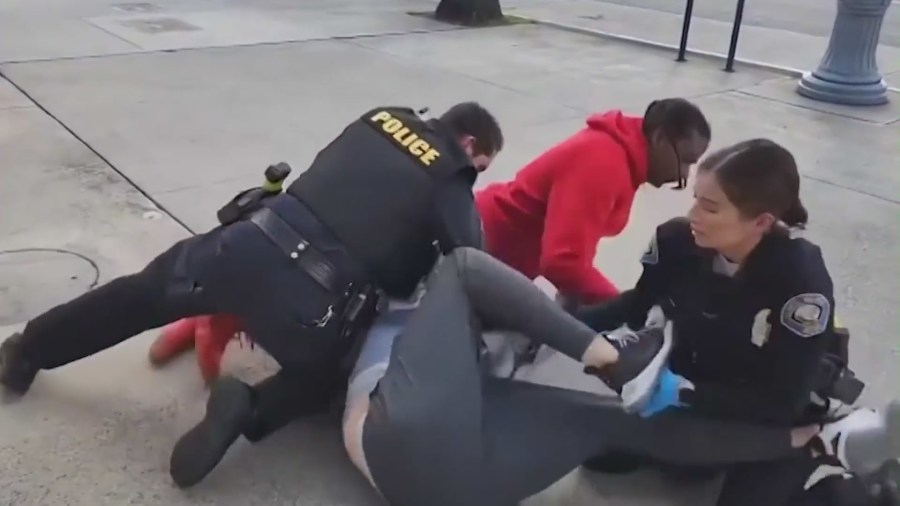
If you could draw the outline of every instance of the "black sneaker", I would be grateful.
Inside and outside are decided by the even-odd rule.
[[[170,462],[170,474],[174,482],[181,488],[186,488],[197,484],[217,466],[229,448],[241,435],[252,419],[253,411],[253,394],[250,386],[232,377],[222,377],[212,386],[204,419],[197,425],[181,437],[174,447]]]
[[[619,351],[619,358],[617,362],[600,370],[593,367],[585,367],[585,372],[596,375],[621,396],[624,409],[630,412],[638,411],[647,403],[652,396],[658,383],[659,376],[666,365],[672,344],[672,325],[670,321],[664,328],[648,327],[636,332],[623,328],[603,335]]]
[[[890,459],[882,464],[879,469],[869,474],[860,476],[861,480],[865,486],[869,495],[872,499],[874,505],[881,506],[900,506],[900,462],[896,459]]]
[[[6,392],[19,396],[24,395],[30,388],[38,372],[37,368],[22,356],[23,333],[15,333],[0,344],[0,383],[4,388]]]

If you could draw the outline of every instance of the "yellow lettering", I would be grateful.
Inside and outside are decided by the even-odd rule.
[[[421,138],[401,121],[393,116],[387,111],[382,110],[375,113],[369,120],[374,123],[380,123],[383,131],[391,135],[392,139],[405,148],[425,166],[429,166],[440,157],[440,152],[433,148],[428,142]]]
[[[420,157],[425,154],[426,150],[430,149],[430,145],[425,141],[421,139],[418,139],[411,143],[408,149],[414,156]]]
[[[392,137],[405,147],[409,147],[409,146],[414,140],[418,138],[416,134],[410,132],[409,128],[403,127],[402,129],[394,134]]]
[[[433,149],[429,148],[425,154],[420,157],[420,159],[424,165],[429,166],[440,156],[439,152]]]
[[[386,111],[380,111],[371,117],[371,121],[376,122],[382,121],[386,121],[392,118],[392,116]]]
[[[394,118],[392,118],[386,122],[381,126],[387,133],[394,133],[404,126],[400,121]]]

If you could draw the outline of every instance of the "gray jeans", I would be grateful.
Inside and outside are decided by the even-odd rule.
[[[720,422],[672,412],[645,419],[624,412],[616,400],[588,393],[485,376],[478,361],[480,337],[484,329],[497,328],[518,332],[578,360],[596,334],[564,311],[528,279],[483,252],[461,248],[447,257],[428,283],[426,296],[393,346],[389,367],[373,395],[363,430],[363,444],[369,468],[380,491],[392,506],[510,506],[548,487],[594,455],[617,452],[638,454],[679,465],[714,465],[771,460],[794,455],[788,430]]]

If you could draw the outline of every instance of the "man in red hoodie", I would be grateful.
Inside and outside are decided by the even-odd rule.
[[[511,182],[493,184],[476,194],[476,201],[485,234],[485,250],[531,279],[543,276],[573,303],[596,303],[615,296],[619,290],[593,266],[598,241],[619,234],[627,223],[636,190],[645,182],[657,187],[674,182],[683,188],[689,169],[707,149],[710,138],[710,128],[703,114],[694,104],[678,97],[651,102],[643,117],[626,116],[620,110],[589,116],[585,128],[544,153],[520,170]],[[240,328],[239,323],[227,314],[184,319],[169,326],[150,348],[150,361],[157,364],[164,363],[196,343],[200,368],[206,381],[215,380],[226,344]]]
[[[490,185],[476,195],[477,207],[481,215],[485,234],[485,250],[532,279],[543,276],[571,303],[596,303],[615,296],[619,290],[594,266],[597,244],[602,238],[616,236],[626,227],[637,190],[645,182],[657,187],[673,182],[683,189],[689,169],[707,150],[711,135],[709,124],[697,106],[682,98],[669,98],[651,102],[643,117],[628,116],[617,110],[590,116],[584,128],[544,153],[520,170],[512,181]]]

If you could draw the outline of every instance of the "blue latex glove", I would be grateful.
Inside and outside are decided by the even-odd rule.
[[[687,382],[683,377],[674,373],[667,367],[662,372],[660,376],[658,385],[653,395],[639,413],[640,417],[650,417],[671,407],[677,407],[681,405],[679,401],[679,391]]]

